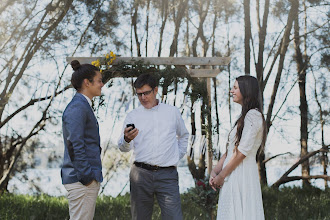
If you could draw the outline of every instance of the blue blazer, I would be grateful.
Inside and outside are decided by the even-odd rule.
[[[85,97],[81,93],[76,93],[72,100],[67,106],[62,117],[62,125],[65,150],[64,151],[64,159],[61,171],[62,183],[65,184],[80,182],[85,185],[94,180],[101,182],[103,181],[101,160],[100,156],[101,152],[99,131],[98,122],[91,107]]]

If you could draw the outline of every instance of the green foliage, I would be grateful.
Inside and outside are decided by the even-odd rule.
[[[263,199],[265,215],[265,219],[270,220],[289,219],[306,219],[321,220],[330,219],[330,189],[322,190],[315,188],[284,188],[278,189],[265,187],[263,190]],[[52,197],[45,195],[37,196],[17,195],[6,193],[1,195],[0,200],[0,219],[6,220],[17,219],[33,219],[37,220],[58,219],[68,219],[68,205],[66,197]],[[190,189],[188,192],[181,195],[181,200],[184,219],[189,220],[197,220],[210,219],[210,209],[212,206],[212,214],[216,216],[218,199],[217,193],[213,193],[202,185]],[[118,219],[131,219],[129,194],[115,198],[107,196],[100,196],[97,201],[94,220],[109,219],[113,220]],[[152,219],[161,219],[161,212],[155,198],[155,205]]]
[[[115,198],[107,196],[103,196],[98,198],[97,201],[94,219],[131,219],[130,206],[130,198],[129,194],[127,194],[123,196],[119,196]]]
[[[203,216],[198,216],[201,218],[206,217],[204,218],[211,219],[212,214],[214,217],[216,214],[218,199],[219,191],[214,191],[209,184],[209,181],[207,177],[205,180],[197,180],[196,183],[196,187],[189,189],[187,194],[186,192],[186,194],[188,197],[186,201],[190,201],[188,199],[192,200],[189,203],[190,206],[193,202],[196,207],[201,207],[199,208],[206,211],[206,213],[203,213]]]
[[[312,187],[301,188],[297,187],[292,188],[288,187],[279,189],[265,187],[263,190],[263,199],[265,215],[265,218],[274,220],[287,219],[287,220],[294,219],[330,219],[330,189],[323,190],[325,191]]]
[[[1,194],[0,203],[0,219],[23,219],[44,219],[42,220],[49,219],[69,219],[68,207],[68,203],[66,197],[52,197],[45,195],[36,196],[20,195],[15,195],[7,193]]]
[[[118,65],[114,66],[107,70],[103,71],[103,81],[106,82],[110,80],[115,77],[121,77],[125,78],[136,77],[144,73],[150,73],[155,75],[159,80],[159,85],[162,89],[162,95],[166,95],[168,92],[172,92],[168,88],[172,85],[180,84],[187,80],[188,88],[191,86],[191,90],[187,90],[185,95],[189,96],[192,102],[194,102],[202,97],[207,99],[207,90],[206,83],[205,79],[201,80],[193,77],[189,74],[187,72],[185,68],[180,66],[167,66],[162,69],[157,67],[153,65],[146,64],[140,61],[138,61],[133,65],[122,63]]]

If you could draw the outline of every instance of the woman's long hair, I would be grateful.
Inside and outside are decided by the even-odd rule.
[[[265,120],[262,112],[261,99],[261,95],[259,87],[258,81],[255,77],[247,75],[243,75],[235,79],[237,80],[240,92],[241,93],[243,98],[242,111],[240,116],[236,122],[235,121],[235,125],[237,125],[237,130],[235,138],[235,149],[237,149],[241,139],[244,126],[244,120],[246,115],[249,110],[254,109],[258,110],[261,114],[263,122],[263,136],[261,145],[259,149],[259,155],[264,149],[267,134],[266,129]]]

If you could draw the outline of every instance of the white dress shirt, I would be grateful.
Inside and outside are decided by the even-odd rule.
[[[81,93],[87,100],[90,106],[92,106],[92,102],[90,98],[87,96]]]
[[[133,149],[133,159],[138,162],[161,166],[165,167],[170,166],[176,166],[178,162],[185,154],[187,150],[188,140],[189,134],[184,124],[184,122],[179,111],[176,107],[165,104],[159,102],[158,105],[150,109],[146,109],[142,105],[130,112],[125,119],[121,137],[118,142],[118,146],[121,151],[127,152]],[[139,131],[138,135],[129,143],[126,142],[124,138],[124,129],[126,128],[126,124],[134,124]]]

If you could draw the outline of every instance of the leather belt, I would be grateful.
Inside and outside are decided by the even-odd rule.
[[[154,171],[161,170],[159,169],[164,169],[175,168],[175,166],[162,167],[160,166],[147,164],[140,162],[135,161],[134,164],[138,167],[149,170]]]

